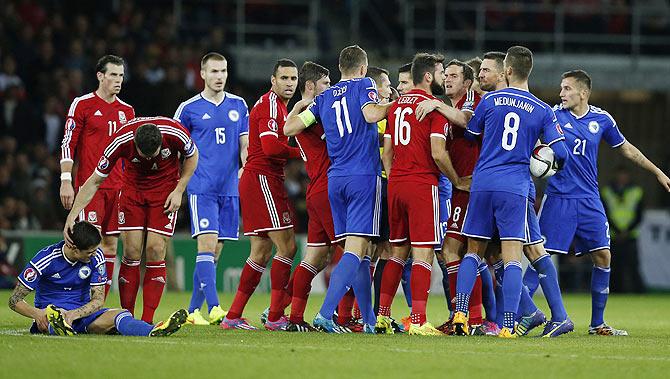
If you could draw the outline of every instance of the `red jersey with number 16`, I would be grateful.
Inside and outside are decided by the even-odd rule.
[[[119,159],[124,159],[126,167],[123,177],[123,186],[137,191],[162,192],[174,189],[179,178],[179,155],[189,157],[196,153],[196,148],[187,130],[176,121],[165,117],[141,117],[133,120],[127,124],[116,133],[113,140],[104,150],[95,170],[96,174],[104,177],[108,176]],[[151,159],[146,159],[139,155],[134,142],[134,134],[137,128],[147,123],[156,124],[162,135],[162,142],[159,154]]]
[[[104,150],[111,141],[114,133],[129,121],[133,119],[135,115],[133,107],[117,98],[110,104],[93,92],[74,99],[69,109],[64,130],[64,136],[61,147],[61,162],[73,161],[76,156],[78,163],[78,167],[75,180],[72,185],[76,188],[84,183],[93,172]],[[107,189],[117,189],[121,187],[122,165],[118,163],[100,188]]]

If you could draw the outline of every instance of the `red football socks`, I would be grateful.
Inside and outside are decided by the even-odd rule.
[[[146,267],[143,284],[143,309],[142,320],[150,324],[153,324],[153,316],[160,302],[166,283],[166,264],[164,260],[161,261],[147,262]]]
[[[240,318],[246,305],[248,300],[255,290],[260,281],[262,275],[266,268],[248,258],[240,276],[240,280],[236,294],[226,317],[229,319],[235,319]]]

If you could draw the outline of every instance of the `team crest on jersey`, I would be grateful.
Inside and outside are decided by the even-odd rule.
[[[201,228],[207,228],[209,225],[209,220],[206,218],[202,218],[199,223]]]
[[[370,91],[368,94],[368,96],[372,101],[376,102],[380,101],[378,99],[378,95],[376,91]]]
[[[268,122],[268,129],[269,129],[274,132],[276,132],[278,131],[278,127],[277,123],[274,119],[270,119]]]
[[[66,127],[65,125],[66,130],[71,130],[75,129],[76,125],[76,123],[73,118],[68,118],[66,122]]]
[[[102,156],[98,164],[98,168],[101,170],[106,170],[109,166],[109,160],[104,156]]]
[[[167,159],[171,154],[171,152],[169,148],[163,148],[160,153],[162,158],[163,159]]]
[[[283,222],[289,224],[287,223],[291,223],[291,219],[290,214],[287,210],[285,213],[284,211],[282,216],[283,218]]]
[[[125,216],[124,212],[120,211],[118,214],[118,223],[122,225],[123,224],[125,224]]]
[[[82,279],[87,279],[91,274],[91,270],[88,266],[84,266],[82,267],[81,267],[78,273],[78,276]]]
[[[97,222],[97,212],[95,211],[89,211],[88,214],[88,218],[87,216],[88,222],[94,223]]]
[[[599,130],[599,126],[598,122],[594,121],[590,121],[588,127],[590,132],[594,134],[596,134]]]
[[[119,121],[121,124],[125,124],[127,121],[127,119],[125,113],[122,111],[118,111],[118,117]]]
[[[24,275],[24,279],[28,282],[32,282],[37,278],[37,274],[36,270],[31,267],[28,267],[24,272],[23,277]]]
[[[236,110],[231,110],[228,112],[228,116],[231,121],[236,122],[239,120],[240,116],[238,111]]]

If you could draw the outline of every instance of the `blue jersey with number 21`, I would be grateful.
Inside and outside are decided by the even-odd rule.
[[[531,154],[538,138],[542,135],[542,140],[549,144],[565,139],[551,107],[527,91],[511,87],[489,93],[483,97],[467,127],[468,132],[477,135],[483,134],[482,149],[474,171],[471,192],[482,191],[499,191],[517,194],[525,197],[528,196],[530,176],[529,167]]]

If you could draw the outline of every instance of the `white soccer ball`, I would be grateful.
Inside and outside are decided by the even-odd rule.
[[[548,145],[540,144],[533,151],[530,161],[530,171],[532,175],[538,178],[547,178],[554,175],[557,171],[557,164],[556,166],[554,151]]]

